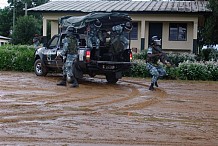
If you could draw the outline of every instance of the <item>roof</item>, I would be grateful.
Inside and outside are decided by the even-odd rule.
[[[87,13],[95,11],[102,12],[125,12],[138,13],[138,12],[142,13],[146,13],[153,12],[151,13],[169,12],[190,13],[192,13],[211,12],[211,10],[207,8],[208,1],[197,1],[199,2],[191,1],[68,1],[70,0],[66,1],[61,0],[63,1],[51,1],[42,5],[32,8],[28,9],[28,11],[37,12],[82,12]]]
[[[9,40],[12,38],[5,37],[0,35],[0,39]]]

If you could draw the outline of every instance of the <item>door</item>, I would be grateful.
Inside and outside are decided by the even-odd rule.
[[[46,65],[49,67],[56,67],[57,65],[57,61],[55,60],[57,53],[58,48],[58,44],[59,36],[57,36],[57,35],[53,37],[49,42],[47,47],[43,53],[43,57]]]
[[[162,40],[162,32],[163,24],[162,23],[158,23],[150,22],[149,25],[149,37],[148,41],[150,42],[148,42],[150,46],[151,42],[151,40],[152,36],[156,36],[160,39]]]

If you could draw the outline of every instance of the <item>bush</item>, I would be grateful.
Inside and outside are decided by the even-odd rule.
[[[167,53],[168,58],[171,60],[174,65],[178,66],[179,64],[180,63],[181,63],[188,60],[191,61],[196,61],[196,55],[189,53]],[[133,59],[137,59],[146,60],[147,56],[147,54],[146,50],[143,50],[143,51],[137,54],[135,54],[133,55]]]
[[[174,64],[174,65],[178,66],[179,64],[180,63],[181,63],[188,60],[191,61],[195,61],[196,55],[189,53],[171,53],[167,54],[168,56]]]
[[[193,54],[184,53],[180,54],[174,54],[172,53],[167,56],[171,59],[173,63],[178,64],[178,67],[165,67],[167,74],[164,78],[165,79],[173,79],[192,80],[210,80],[217,81],[218,79],[218,64],[216,61],[204,62],[198,62],[194,59],[197,57]],[[133,62],[137,64],[131,68],[131,73],[127,76],[138,77],[149,77],[150,75],[148,70],[146,70],[145,52],[141,52],[143,53],[135,54]]]
[[[0,70],[5,70],[22,71],[33,71],[34,53],[34,48],[29,46],[23,45],[6,45],[0,47]]]
[[[140,52],[141,53],[135,54],[133,56],[134,61],[135,60],[139,59],[144,60],[146,60],[147,56],[147,50],[144,50]]]
[[[207,63],[201,62],[190,62],[186,61],[188,62],[181,63],[178,68],[179,75],[179,79],[188,80],[212,80],[216,81],[218,77],[218,67],[217,62],[205,62]]]
[[[146,68],[146,64],[144,60],[134,60],[133,62],[136,64],[131,67],[130,76],[133,77],[144,77],[142,78],[149,76],[149,73],[147,69]]]
[[[205,49],[201,50],[200,57],[199,55],[200,59],[198,60],[205,61],[217,61],[218,59],[218,50],[211,48],[207,48],[209,49]]]

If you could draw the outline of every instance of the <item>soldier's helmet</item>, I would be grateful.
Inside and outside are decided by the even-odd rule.
[[[66,29],[66,33],[68,37],[69,36],[75,34],[75,28],[73,27],[69,27]]]
[[[126,22],[124,27],[125,27],[126,32],[127,31],[131,31],[132,29],[132,23],[130,22]]]
[[[161,44],[161,38],[160,40],[157,36],[153,36],[152,38],[151,45],[153,45],[160,46]]]
[[[101,27],[102,25],[102,23],[97,19],[94,23],[95,27]]]

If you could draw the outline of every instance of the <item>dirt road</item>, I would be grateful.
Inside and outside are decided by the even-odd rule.
[[[218,82],[160,80],[160,87],[154,92],[148,90],[149,79],[124,78],[115,85],[107,84],[105,79],[101,77],[93,78],[86,77],[80,81],[80,87],[75,89],[66,87],[59,87],[55,85],[62,77],[55,75],[50,75],[46,77],[38,77],[33,73],[6,72],[0,71],[0,145],[40,145],[52,146],[56,145],[67,146],[102,146],[165,145],[210,146],[214,146],[218,145]]]

